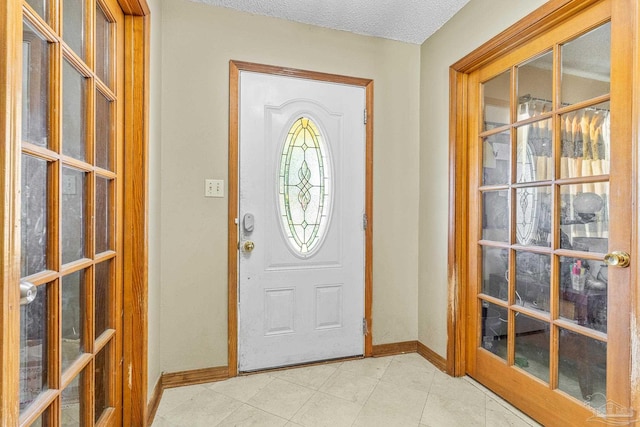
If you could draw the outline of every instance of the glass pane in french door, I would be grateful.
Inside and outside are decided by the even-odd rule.
[[[70,426],[116,425],[121,421],[121,403],[116,400],[122,382],[119,364],[122,348],[119,338],[121,303],[121,257],[122,189],[121,138],[122,84],[118,84],[116,63],[122,64],[122,51],[116,43],[122,36],[122,12],[116,0],[25,0],[23,31],[21,198],[21,276],[20,343],[20,425]]]
[[[478,279],[476,311],[480,321],[476,323],[479,360],[489,358],[551,390],[559,390],[578,403],[598,408],[607,402],[608,266],[604,261],[609,246],[611,130],[610,125],[610,38],[611,24],[607,22],[560,43],[552,44],[528,59],[513,64],[510,69],[480,81],[480,97],[482,104],[477,115],[485,119],[478,127],[477,195],[475,199],[480,211],[476,233]]]

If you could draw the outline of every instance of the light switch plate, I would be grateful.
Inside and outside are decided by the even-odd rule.
[[[220,198],[224,197],[224,181],[222,180],[209,179],[205,179],[205,197],[213,197]]]

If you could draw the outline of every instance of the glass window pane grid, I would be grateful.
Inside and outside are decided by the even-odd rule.
[[[21,278],[47,270],[48,264],[48,247],[49,243],[48,226],[48,210],[50,197],[49,190],[49,165],[47,161],[36,157],[23,154],[22,161],[21,229]]]
[[[514,351],[514,365],[546,383],[550,383],[550,347],[551,331],[549,323],[526,315],[522,313],[517,313],[514,317],[515,328]]]
[[[513,196],[514,200],[513,213],[513,218],[515,237],[512,241],[516,244],[523,247],[539,246],[542,247],[551,247],[553,210],[552,197],[552,185],[543,186],[537,185],[535,186],[515,187]]]
[[[538,312],[542,315],[548,317],[550,310],[550,305],[551,277],[550,273],[551,257],[546,254],[536,254],[532,252],[522,251],[515,252],[515,269],[516,273],[515,282],[515,305],[523,307]]]
[[[89,112],[91,104],[90,96],[92,96],[89,78],[67,58],[63,62],[63,68],[62,73],[63,77],[62,96],[62,153],[75,159],[83,161],[89,157],[87,152],[89,137],[89,132],[91,127],[87,125],[89,122]]]
[[[507,342],[509,322],[509,318],[508,309],[492,302],[480,300],[479,304],[482,309],[479,315],[480,319],[480,347],[490,352],[506,361],[508,352],[507,346]]]
[[[589,336],[565,328],[557,327],[558,345],[558,379],[557,388],[578,400],[582,404],[586,404],[596,408],[603,408],[606,404],[606,363],[607,343]]]
[[[95,9],[95,49],[94,53],[95,63],[95,71],[97,76],[107,87],[113,87],[113,69],[112,65],[114,56],[113,51],[114,21],[110,15],[107,8],[103,8],[98,0]]]
[[[95,312],[94,317],[94,331],[95,339],[98,339],[102,334],[113,326],[111,323],[113,302],[113,268],[115,264],[112,258],[95,265],[94,308]]]
[[[88,190],[90,186],[87,172],[66,166],[62,166],[62,170],[61,197],[60,201],[61,209],[61,235],[62,263],[64,264],[82,259],[90,256],[87,246],[89,227],[89,223],[88,219],[91,218],[91,212],[88,212]]]
[[[85,0],[60,0],[60,5],[62,16],[62,37],[67,46],[80,58],[85,59],[87,56],[88,46],[88,42],[91,38],[87,37],[88,31],[87,25],[90,14],[90,3]]]
[[[37,287],[36,299],[29,304],[20,307],[20,412],[23,413],[40,394],[49,388],[49,356],[49,327],[48,318],[51,296],[48,291],[48,284],[44,284]]]
[[[509,69],[481,84],[483,120],[482,121],[481,132],[511,123],[512,121],[510,109],[512,71]]]
[[[95,358],[94,369],[95,400],[94,404],[95,412],[94,418],[96,423],[105,410],[112,406],[112,394],[113,384],[111,372],[112,358],[112,352],[113,346],[111,340],[98,353]]]
[[[115,154],[114,150],[115,144],[115,134],[113,127],[115,108],[115,98],[112,92],[103,86],[100,81],[96,81],[94,116],[95,123],[94,130],[95,140],[93,146],[93,150],[95,157],[93,164],[97,167],[105,171],[114,171],[114,166]]]
[[[51,95],[49,77],[49,72],[52,67],[53,54],[52,45],[34,23],[25,18],[23,22],[23,67],[22,90],[22,139],[39,146],[45,147],[49,146],[51,135],[51,117],[50,113]]]
[[[540,53],[533,58],[522,63],[516,66],[517,88],[517,95],[520,105],[523,101],[536,100],[549,100],[548,107],[550,107],[553,96],[552,92],[553,88],[553,65],[554,51],[553,48],[546,52]],[[539,112],[544,111],[540,107]],[[540,88],[541,85],[545,87]]]
[[[485,191],[481,192],[481,210],[482,214],[481,235],[483,240],[510,243],[510,231],[512,222],[510,205],[512,197],[509,190],[498,190],[496,191]]]
[[[85,329],[87,311],[86,306],[87,279],[85,270],[81,270],[66,276],[62,278],[61,301],[61,342],[62,370],[63,372],[71,366],[85,351],[85,346],[88,341],[86,336]]]
[[[37,151],[36,156],[43,155],[45,160],[48,160],[54,164],[52,176],[52,181],[50,185],[54,194],[51,196],[57,200],[60,196],[59,191],[61,179],[61,175],[60,160],[65,159],[65,155],[61,156],[54,151],[44,150],[40,154],[40,150],[35,150]],[[83,70],[82,73],[86,77],[92,74],[87,72],[87,69],[85,64],[81,62],[75,52],[71,53],[67,51],[66,47],[62,44],[62,49],[60,49],[59,44],[55,49],[51,49],[54,54],[52,56],[52,63],[56,64],[55,57],[57,55],[59,59],[60,52],[64,50],[65,57],[72,62],[77,69]],[[87,164],[85,164],[79,165],[77,160],[66,159],[70,161],[66,163],[74,168],[86,170],[88,173],[96,169]],[[53,127],[54,135],[52,135],[51,148],[59,152],[59,148],[60,144],[55,141],[57,134],[56,126]],[[49,272],[38,273],[34,279],[39,281],[42,275],[43,278],[44,276],[49,277],[53,275],[60,277],[60,273],[55,273],[55,271],[47,271]],[[102,82],[97,82],[112,101],[115,101],[115,96],[110,89],[106,88]],[[38,21],[38,28],[42,27],[46,27],[45,34],[54,34],[53,30],[43,23],[41,23],[39,17],[32,18]],[[60,384],[60,378],[59,366],[57,375],[55,369],[50,372],[54,377],[58,377],[52,379],[53,383],[57,383],[58,387]],[[60,263],[54,260],[53,264],[54,270],[60,271]],[[58,244],[54,244],[49,253],[57,254],[58,250],[57,248]],[[52,99],[56,99],[59,94],[59,90],[54,88],[53,89]],[[54,218],[58,216],[57,212],[53,212],[53,224],[60,223]],[[111,179],[115,178],[115,175],[111,176],[113,174],[104,170],[103,173],[105,175],[109,175]],[[65,269],[66,270],[75,269],[72,264],[68,264]],[[87,142],[91,141],[91,137],[90,139],[89,136],[91,129],[88,129]],[[52,123],[59,122],[54,116],[52,119]],[[58,236],[54,236],[53,241],[58,243]],[[35,414],[33,415],[29,415],[29,419],[33,419],[36,418]],[[88,102],[89,105],[87,109],[87,114],[89,109],[91,106],[91,102]],[[53,399],[51,392],[46,396],[52,396],[47,399]],[[85,364],[87,359],[83,357],[83,365]],[[52,259],[58,258],[58,256],[51,256]],[[93,189],[89,188],[88,192],[91,193]],[[88,151],[91,149],[89,145],[86,150]],[[108,256],[111,258],[116,255],[114,254]],[[57,354],[59,354],[58,350],[53,351]],[[56,303],[50,308],[55,308]],[[91,91],[90,87],[88,87],[87,91]],[[91,94],[87,97],[91,100]],[[48,413],[46,411],[42,413],[45,415]],[[60,282],[60,280],[55,280],[56,283]],[[88,212],[88,217],[91,217],[90,213]],[[53,42],[57,42],[57,39],[54,39]],[[30,154],[35,154],[28,151],[26,151]],[[26,149],[29,150],[28,143]],[[56,109],[55,111],[60,111],[60,109]],[[74,372],[76,368],[74,365]],[[88,158],[92,158],[89,155]],[[55,343],[52,345],[56,346]],[[58,287],[59,285],[54,286]],[[88,187],[92,187],[91,185]],[[56,227],[52,227],[55,229]],[[89,235],[92,233],[88,233]],[[89,261],[88,259],[85,261]],[[44,419],[46,420],[46,416]]]
[[[85,425],[84,420],[84,408],[86,404],[85,400],[90,393],[87,393],[87,374],[88,368],[84,368],[81,372],[76,375],[66,387],[62,390],[60,398],[61,425],[65,426],[80,425]]]
[[[570,111],[578,110],[581,108],[590,108],[599,103],[608,101],[609,94],[602,96],[573,105],[564,104],[560,105],[558,109],[545,112],[543,116],[528,119],[518,122],[508,128],[513,128],[517,125],[526,124],[538,120],[551,118],[554,125],[558,124],[552,134],[554,141],[560,141],[560,116]],[[559,230],[558,216],[555,214],[555,210],[559,205],[558,201],[560,192],[558,185],[554,184],[556,179],[560,184],[562,180],[559,175],[560,167],[558,159],[560,158],[560,144],[554,142],[551,154],[551,173],[546,175],[545,180],[535,183],[550,185],[554,207],[554,212],[551,228],[553,237],[553,230]],[[559,315],[559,308],[553,306],[558,304],[557,290],[559,287],[558,281],[555,277],[554,271],[558,271],[559,267],[555,267],[558,263],[558,255],[555,255],[556,250],[553,248],[560,248],[560,244],[559,239],[553,238],[554,242],[549,250],[553,257],[550,289],[551,287],[551,307],[550,319],[561,319]],[[504,190],[508,188],[526,188],[529,186],[515,183],[510,183],[512,184],[507,186],[481,185],[480,188],[481,194],[488,191]],[[490,136],[504,131],[506,127],[495,128],[490,126],[481,130],[479,134],[482,138]],[[486,300],[496,305],[502,305],[502,301],[498,300],[483,294],[479,294],[480,301]],[[556,361],[551,361],[550,368],[552,374],[556,368]],[[480,245],[491,245],[492,242],[481,240]],[[599,182],[608,181],[606,176],[602,175],[605,180],[592,180]],[[562,324],[562,320],[554,320],[550,322]],[[517,243],[510,246],[513,248],[519,248]],[[557,385],[557,380],[555,384],[551,384],[553,389]],[[511,242],[515,241],[512,235]],[[515,173],[511,176],[517,176]]]
[[[96,175],[95,178],[95,191],[94,216],[95,220],[94,231],[95,253],[98,254],[113,249],[112,241],[113,229],[113,198],[114,192],[113,180],[109,180]]]
[[[610,92],[610,84],[611,62],[610,56],[611,46],[611,23],[607,22],[576,37],[559,45],[560,55],[559,67],[560,94],[565,105],[577,103],[585,99],[580,98],[581,94],[576,95],[575,86],[579,86],[584,93],[583,85],[591,90],[585,97],[590,98]],[[583,80],[588,78],[588,84],[581,82],[572,87],[571,79]],[[598,67],[594,67],[596,58]]]
[[[479,288],[483,295],[497,299],[506,303],[509,301],[510,289],[510,278],[508,274],[510,259],[509,249],[483,245],[481,248],[481,260],[480,265],[482,265],[482,283]]]
[[[511,169],[511,133],[508,128],[507,130],[499,133],[495,133],[482,138],[481,151],[483,170],[481,185],[484,187],[488,186],[507,185],[510,183]]]
[[[554,166],[552,153],[553,149],[552,144],[554,131],[551,117],[531,122],[516,128],[516,182],[527,182],[546,181],[552,179]]]
[[[26,5],[35,12],[35,14],[45,22],[49,22],[50,12],[52,5],[56,2],[45,0],[26,0],[25,5]]]

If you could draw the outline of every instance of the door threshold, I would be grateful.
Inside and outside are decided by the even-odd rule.
[[[281,371],[298,368],[317,366],[326,365],[348,361],[365,359],[364,355],[356,355],[354,356],[344,357],[311,362],[307,362],[298,364],[294,364],[271,368],[260,369],[248,371],[238,371],[238,376],[248,376],[258,374]]]

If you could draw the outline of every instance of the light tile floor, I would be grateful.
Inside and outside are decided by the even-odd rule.
[[[173,427],[177,426],[202,427],[226,426],[292,427],[296,426],[309,427],[376,427],[507,426],[527,427],[539,425],[497,396],[469,378],[452,378],[443,373],[416,353],[395,356],[363,359],[242,376],[219,382],[169,389],[165,390],[153,423],[153,427]]]

